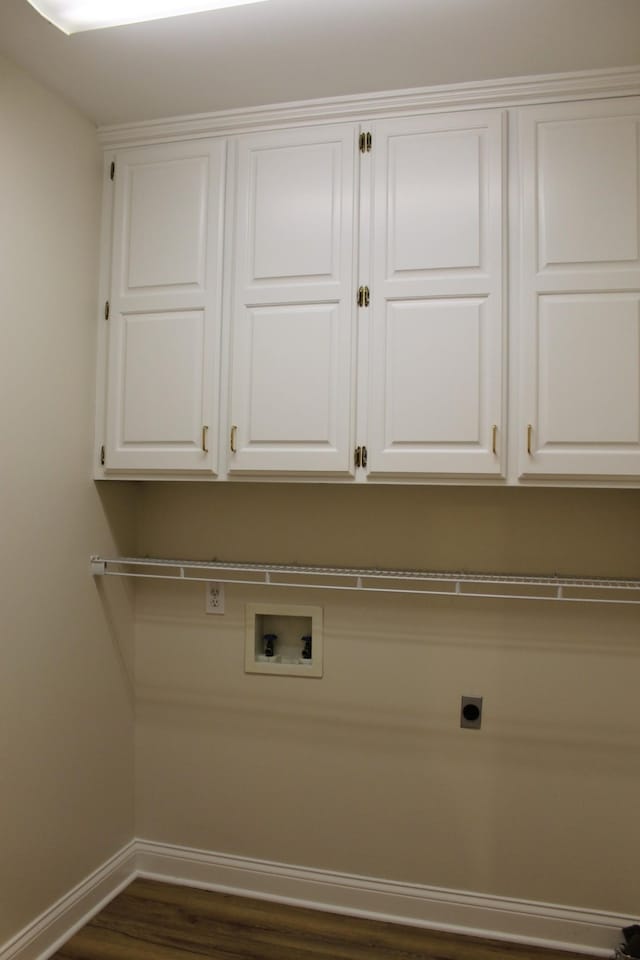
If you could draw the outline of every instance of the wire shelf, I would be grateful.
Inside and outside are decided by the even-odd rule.
[[[640,580],[562,576],[490,574],[484,573],[377,569],[222,561],[204,561],[122,557],[108,558],[93,556],[89,559],[93,576],[113,576],[133,578],[203,582],[213,581],[258,586],[383,593],[495,599],[531,600],[640,605]]]

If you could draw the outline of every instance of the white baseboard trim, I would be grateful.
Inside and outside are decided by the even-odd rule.
[[[552,904],[533,902],[331,872],[134,839],[0,949],[0,960],[45,960],[135,878],[142,877],[389,922],[394,922],[468,935],[610,957],[621,938],[621,928],[636,922],[638,918]]]
[[[9,941],[0,947],[0,960],[44,960],[49,957],[71,936],[116,895],[131,882],[136,873],[136,841],[132,841],[123,848]]]
[[[508,941],[586,953],[597,956],[612,956],[614,947],[621,940],[621,928],[633,922],[633,918],[576,908],[464,892],[335,873],[137,840],[137,876],[310,907],[316,909]]]

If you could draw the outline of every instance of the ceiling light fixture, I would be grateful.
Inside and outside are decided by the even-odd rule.
[[[265,0],[29,0],[32,6],[44,17],[66,34],[70,34],[102,28],[167,18],[258,2]]]

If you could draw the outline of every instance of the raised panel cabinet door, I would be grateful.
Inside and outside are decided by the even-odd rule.
[[[237,213],[234,249],[234,287],[232,311],[232,362],[228,468],[230,473],[292,474],[348,474],[352,471],[355,359],[355,193],[357,186],[357,129],[350,124],[253,135],[239,138],[237,158]]]
[[[603,480],[640,479],[640,98],[623,98],[616,100],[524,108],[519,116],[521,161],[522,259],[519,285],[521,336],[518,461],[520,477],[589,477]]]
[[[221,241],[224,187],[225,143],[218,140],[195,140],[121,151],[117,156],[115,168],[107,394],[107,429],[105,465],[106,471],[217,472],[221,299]]]
[[[373,136],[373,186],[370,366],[367,442],[370,475],[477,476],[501,477],[504,463],[503,410],[504,319],[503,314],[504,112],[496,110],[383,121],[375,125]]]

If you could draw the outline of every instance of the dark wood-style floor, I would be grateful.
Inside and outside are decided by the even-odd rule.
[[[506,944],[502,942],[456,936],[413,927],[355,918],[142,879],[137,879],[60,949],[51,960],[210,960],[570,960],[581,955]]]

